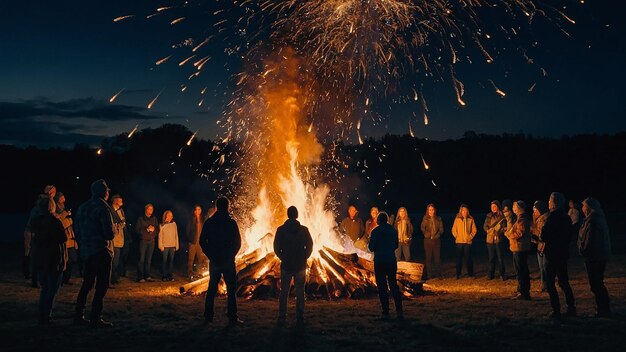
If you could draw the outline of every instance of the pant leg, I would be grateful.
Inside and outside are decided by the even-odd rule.
[[[442,275],[441,262],[441,241],[440,239],[436,239],[434,240],[433,251],[434,261],[436,269],[437,275],[440,276]]]
[[[395,252],[396,260],[399,261],[402,259],[402,254],[401,245],[399,244],[398,248],[393,252]]]
[[[162,277],[167,279],[168,275],[167,269],[168,265],[168,260],[169,248],[164,248],[162,252],[161,251],[162,261]]]
[[[382,314],[389,314],[389,304],[387,274],[388,269],[388,265],[383,264],[374,262],[374,266],[375,278],[382,310]]]
[[[137,267],[137,280],[145,279],[146,276],[145,267],[147,251],[147,245],[146,241],[142,240],[140,240],[139,245],[139,257]]]
[[[168,273],[170,278],[173,278],[173,270],[175,259],[176,253],[176,249],[175,247],[171,247],[169,256],[170,256],[169,260]]]
[[[123,247],[122,247],[119,266],[119,270],[118,275],[122,277],[126,277],[127,270],[128,260],[131,244],[127,241],[126,240]]]
[[[147,243],[146,255],[145,274],[146,278],[151,277],[151,266],[152,260],[155,250],[155,240],[151,241]]]
[[[76,305],[75,309],[77,314],[82,316],[86,305],[87,296],[94,286],[96,279],[97,271],[96,262],[95,256],[91,256],[83,259],[84,267],[83,282],[77,297]]]
[[[112,258],[108,252],[104,251],[96,255],[96,278],[95,291],[92,302],[91,321],[101,319],[103,307],[103,300],[110,285],[112,264]]]
[[[499,267],[499,273],[501,278],[504,278],[506,274],[504,259],[504,251],[502,242],[499,242],[495,244],[495,246],[496,254],[498,259]]]
[[[462,267],[463,263],[463,256],[464,252],[463,245],[461,244],[456,244],[456,276],[459,277],[461,276]]]
[[[537,257],[539,270],[540,274],[541,290],[545,290],[547,289],[546,280],[547,275],[545,265],[545,256],[539,253],[537,253]]]
[[[292,277],[295,275],[287,270],[285,270],[281,266],[280,281],[281,287],[279,297],[279,318],[284,318],[286,317],[288,298],[290,290]]]
[[[51,273],[39,274],[41,287],[40,300],[40,317],[43,318],[50,317],[51,315],[54,302],[56,294],[61,284],[63,275],[62,272],[49,272]]]
[[[193,266],[196,259],[199,255],[198,251],[199,245],[190,243],[188,245],[187,272],[187,276],[191,276],[193,273]]]
[[[296,317],[301,320],[304,316],[305,300],[305,293],[306,273],[306,269],[304,269],[299,271],[294,274],[294,283],[296,294]]]
[[[513,252],[513,260],[516,277],[518,283],[517,286],[517,291],[518,293],[522,293],[522,283],[521,274],[522,270],[521,269],[521,265],[520,252]]]
[[[207,294],[206,292],[204,317],[212,319],[214,315],[214,301],[218,286],[222,276],[222,271],[217,265],[213,264],[209,268],[210,275],[209,280]]]
[[[111,282],[116,283],[119,281],[119,268],[121,257],[120,259],[121,253],[121,248],[117,247],[115,247],[112,261],[112,265]]]
[[[433,276],[431,265],[431,263],[433,255],[434,245],[433,240],[426,238],[424,240],[425,259],[423,276],[426,277]]]
[[[560,313],[560,303],[558,293],[556,289],[556,285],[555,280],[557,274],[556,269],[557,271],[556,263],[553,262],[546,258],[546,286],[550,299],[550,303],[552,308],[554,312]]]
[[[496,245],[494,244],[487,244],[488,258],[488,271],[487,275],[489,278],[493,278],[494,276],[496,264]]]
[[[466,264],[469,277],[474,275],[473,264],[473,263],[471,251],[471,244],[465,244],[464,246],[464,250],[466,258]]]
[[[559,266],[558,271],[557,269],[558,284],[562,291],[564,292],[568,309],[575,309],[575,300],[571,286],[570,287],[568,272],[567,261],[564,260]]]
[[[400,291],[397,282],[397,263],[392,263],[394,264],[389,265],[386,271],[386,277],[394,302],[396,310],[396,314],[399,316],[403,316],[403,312],[402,299]]]
[[[610,312],[610,300],[608,292],[603,282],[606,265],[606,261],[602,260],[596,261],[592,261],[586,260],[585,263],[589,280],[590,288],[594,295],[597,308],[597,312],[601,314]]]
[[[224,270],[224,280],[226,285],[227,291],[228,309],[227,314],[230,319],[237,319],[237,304],[236,300],[237,282],[237,275],[234,261],[227,264]]]
[[[520,292],[526,296],[530,296],[530,275],[528,267],[528,258],[529,252],[525,251],[519,253],[519,258],[520,280]]]

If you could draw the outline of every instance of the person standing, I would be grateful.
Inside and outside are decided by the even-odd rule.
[[[561,318],[559,297],[555,283],[555,278],[558,278],[558,284],[565,295],[567,307],[566,315],[571,316],[576,316],[576,312],[575,301],[572,289],[569,283],[567,263],[569,258],[569,246],[572,230],[572,225],[571,220],[567,214],[565,208],[565,198],[563,194],[557,192],[553,192],[549,199],[548,205],[550,212],[542,229],[540,237],[545,244],[544,254],[546,261],[546,283],[552,309],[549,317],[556,318]]]
[[[517,219],[513,211],[512,210],[512,201],[507,199],[502,201],[502,208],[503,214],[505,218],[506,224],[505,229],[505,233],[508,229],[508,228],[514,225]]]
[[[542,201],[538,200],[534,202],[533,211],[533,224],[531,227],[531,241],[537,245],[537,256],[541,285],[541,292],[547,292],[545,258],[544,252],[545,244],[541,239],[541,232],[549,213],[547,204]]]
[[[413,230],[413,226],[407,211],[406,207],[400,207],[397,212],[397,214],[394,223],[394,229],[397,231],[399,244],[396,254],[397,261],[411,261],[410,249]]]
[[[365,233],[365,227],[362,220],[358,215],[358,210],[354,205],[350,205],[348,209],[348,216],[341,221],[340,226],[340,231],[344,234],[354,243],[363,237]],[[362,247],[358,249],[363,249]]]
[[[491,202],[490,207],[491,212],[487,214],[483,228],[486,234],[486,241],[489,258],[489,265],[487,277],[490,281],[494,279],[496,264],[496,257],[499,268],[500,277],[503,281],[506,280],[505,266],[504,261],[504,255],[502,247],[502,238],[506,224],[505,223],[506,220],[502,211],[500,203],[497,199]]]
[[[179,242],[177,226],[174,220],[173,214],[171,210],[166,210],[163,215],[162,222],[160,226],[158,241],[158,247],[162,254],[162,281],[173,281],[173,268],[175,252],[179,250]]]
[[[516,216],[516,222],[506,230],[505,236],[509,239],[510,249],[513,255],[515,271],[518,283],[517,290],[516,299],[525,300],[530,300],[530,276],[528,266],[528,256],[530,251],[531,239],[531,232],[532,218],[526,211],[526,205],[524,201],[519,200],[513,203],[513,211]]]
[[[114,285],[118,283],[122,272],[122,252],[125,245],[126,231],[126,219],[125,214],[122,208],[123,204],[123,198],[118,194],[116,194],[111,197],[111,206],[113,210],[114,230],[114,236],[113,241],[114,253],[112,267],[112,275],[111,283]]]
[[[377,219],[379,213],[379,209],[376,207],[372,207],[370,210],[370,217],[367,221],[366,219],[365,228],[365,235],[366,235],[368,239],[371,235],[372,230],[377,226],[378,226]]]
[[[188,246],[187,277],[189,281],[194,281],[194,263],[198,261],[198,267],[202,267],[206,266],[207,259],[202,250],[199,243],[204,221],[202,217],[202,209],[200,205],[195,205],[193,213],[186,229],[186,237]]]
[[[373,229],[369,245],[369,250],[374,253],[374,266],[375,278],[382,310],[382,318],[386,320],[389,316],[389,305],[388,288],[390,289],[393,297],[396,309],[396,314],[398,319],[403,319],[403,312],[402,299],[397,282],[397,264],[395,252],[399,245],[397,232],[388,222],[388,215],[383,212],[378,215],[377,220],[378,226]]]
[[[55,209],[56,217],[62,222],[67,239],[66,243],[67,257],[66,268],[63,274],[63,278],[62,285],[72,285],[71,278],[74,265],[78,262],[78,249],[73,228],[73,221],[71,217],[71,210],[66,209],[66,198],[64,194],[58,191],[55,196],[56,210]]]
[[[230,325],[238,325],[244,323],[238,318],[237,311],[236,295],[237,283],[237,275],[235,265],[235,257],[241,247],[241,237],[237,222],[229,215],[229,203],[228,199],[223,197],[216,200],[216,211],[214,215],[204,222],[200,238],[200,245],[210,261],[209,267],[210,277],[206,296],[204,316],[207,323],[213,321],[214,313],[214,301],[219,282],[223,276],[226,285],[228,301],[227,307],[227,314]]]
[[[470,215],[468,206],[463,203],[460,207],[459,212],[455,218],[452,229],[452,233],[455,239],[457,260],[456,261],[456,278],[459,279],[461,275],[463,262],[465,258],[467,271],[470,278],[474,277],[472,256],[471,255],[471,246],[473,239],[477,232],[477,228],[473,217]]]
[[[153,215],[154,211],[154,206],[149,203],[144,208],[144,215],[138,218],[136,224],[136,231],[139,235],[140,239],[139,246],[139,257],[137,273],[137,281],[141,283],[154,281],[150,274],[152,257],[154,252],[155,244],[155,238],[158,234],[159,225],[157,217]]]
[[[114,237],[113,211],[107,203],[110,191],[105,181],[101,179],[91,183],[92,197],[78,208],[76,236],[80,250],[79,253],[84,264],[84,275],[83,282],[77,297],[74,321],[78,325],[89,324],[93,327],[112,327],[113,324],[102,319],[103,301],[110,284],[113,253],[113,246],[112,241]],[[95,291],[92,302],[91,318],[88,322],[84,317],[84,313],[88,294],[95,285]]]
[[[574,200],[570,200],[569,203],[568,216],[570,217],[574,230],[578,230],[581,224],[580,221],[580,212],[578,209],[578,205]]]
[[[279,316],[278,319],[280,323],[284,322],[286,318],[287,306],[287,302],[290,290],[292,278],[293,278],[296,294],[296,317],[298,324],[304,321],[305,291],[307,260],[311,255],[313,248],[313,241],[311,236],[307,227],[300,224],[298,220],[298,209],[294,206],[290,206],[287,210],[288,219],[277,229],[273,245],[275,253],[281,261],[280,276]]]
[[[41,285],[41,289],[39,303],[39,325],[47,325],[53,322],[51,315],[55,297],[61,284],[62,278],[66,263],[67,257],[65,244],[67,240],[62,224],[49,212],[49,203],[47,199],[40,199],[36,204],[37,209],[31,221],[31,227],[36,236],[33,241],[34,257],[34,269]]]
[[[425,268],[425,272],[421,278],[426,281],[429,277],[433,277],[434,271],[431,270],[431,262],[434,257],[434,262],[437,269],[437,276],[441,278],[442,277],[441,270],[441,262],[440,258],[441,242],[440,238],[444,231],[443,224],[441,217],[436,215],[436,209],[433,203],[427,205],[426,213],[423,218],[420,227],[421,231],[424,236],[425,262],[424,266]]]
[[[607,262],[610,258],[611,252],[611,246],[609,230],[605,215],[599,202],[594,198],[589,197],[584,200],[582,208],[585,218],[581,227],[577,243],[580,253],[584,258],[590,286],[595,298],[598,317],[611,317],[610,301],[608,291],[604,283],[604,274]]]

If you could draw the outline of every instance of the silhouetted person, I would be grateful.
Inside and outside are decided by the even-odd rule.
[[[144,208],[144,215],[138,218],[136,225],[136,231],[139,235],[140,239],[139,246],[139,259],[137,269],[137,281],[141,283],[154,281],[150,273],[151,271],[151,262],[155,247],[155,239],[159,232],[159,225],[157,217],[153,215],[154,211],[154,206],[151,204],[147,204]]]
[[[397,212],[396,217],[393,223],[394,228],[398,233],[399,246],[396,251],[396,255],[397,261],[410,261],[411,257],[410,250],[412,237],[414,229],[411,220],[405,207],[400,207]]]
[[[238,226],[235,220],[230,217],[229,210],[229,201],[225,198],[219,198],[215,201],[217,210],[214,215],[205,222],[200,237],[200,245],[210,261],[209,267],[210,277],[206,296],[204,316],[206,322],[212,322],[214,314],[214,300],[220,279],[223,275],[227,290],[228,304],[227,315],[231,325],[242,324],[237,315],[236,293],[237,285],[237,275],[235,265],[235,257],[241,246],[241,238]]]
[[[365,232],[365,228],[364,224],[362,220],[358,215],[358,210],[354,205],[350,205],[348,209],[348,216],[342,220],[340,224],[340,231],[350,238],[353,243],[360,239],[364,236]],[[365,249],[364,247],[359,249]]]
[[[298,209],[294,206],[290,206],[287,210],[288,219],[277,229],[273,245],[275,253],[281,261],[281,268],[280,281],[281,287],[279,299],[279,322],[283,322],[286,318],[287,304],[292,278],[293,278],[296,294],[296,317],[298,322],[303,322],[304,318],[305,294],[306,273],[307,261],[311,254],[313,249],[313,241],[308,229],[297,220],[298,216]]]
[[[369,250],[374,253],[374,265],[375,277],[382,309],[382,318],[387,319],[389,315],[389,307],[388,286],[391,291],[395,306],[398,319],[403,319],[403,314],[402,299],[397,282],[397,264],[395,252],[398,247],[398,236],[397,232],[392,226],[388,224],[388,217],[386,213],[382,212],[377,215],[377,222],[379,225],[372,230],[369,246]]]
[[[595,298],[597,309],[597,316],[602,317],[611,317],[610,301],[608,292],[604,284],[604,274],[607,262],[610,258],[611,252],[611,245],[608,225],[603,211],[599,202],[593,198],[585,198],[582,209],[585,217],[579,233],[578,244],[579,251],[585,260],[585,264],[587,271],[590,286]]]
[[[52,323],[51,313],[55,297],[61,283],[67,257],[65,243],[67,239],[61,222],[52,215],[48,210],[49,203],[47,199],[40,199],[37,203],[35,213],[31,221],[31,227],[36,236],[33,241],[34,269],[41,285],[41,290],[39,304],[39,324],[46,325]]]
[[[555,284],[555,278],[558,278],[558,282],[559,286],[565,295],[567,306],[567,315],[572,316],[576,315],[575,301],[572,289],[569,283],[567,264],[569,257],[569,246],[572,230],[572,225],[570,217],[567,214],[565,209],[566,203],[565,197],[561,193],[553,192],[549,199],[548,206],[550,210],[550,214],[546,220],[541,233],[541,238],[545,243],[545,248],[544,252],[546,260],[546,283],[552,309],[550,317],[557,318],[561,317],[559,297]]]
[[[81,325],[89,323],[93,327],[111,327],[113,324],[102,319],[103,301],[110,284],[113,253],[113,246],[112,242],[114,235],[112,210],[106,202],[109,196],[109,189],[105,181],[101,179],[91,183],[92,197],[78,208],[77,219],[76,237],[80,248],[79,252],[84,264],[84,274],[83,283],[79,292],[76,303],[74,322]],[[90,321],[85,320],[84,313],[87,297],[95,283],[95,291],[92,302],[91,317]]]
[[[515,271],[518,283],[516,299],[525,300],[530,300],[530,278],[528,266],[528,256],[530,252],[531,242],[531,233],[532,219],[530,214],[526,212],[526,205],[524,201],[519,200],[513,203],[513,211],[516,216],[516,222],[507,228],[505,235],[509,240],[510,249],[513,255]]]
[[[489,258],[489,265],[487,277],[491,281],[494,277],[496,268],[496,264],[498,262],[500,278],[504,281],[506,278],[505,274],[504,255],[502,244],[504,230],[506,226],[504,214],[501,210],[501,206],[499,201],[495,200],[491,202],[490,207],[491,212],[486,215],[486,217],[483,228],[486,234],[486,241]]]
[[[541,232],[549,214],[548,207],[545,202],[538,200],[534,202],[533,211],[533,224],[531,228],[531,241],[537,245],[537,258],[540,275],[541,287],[541,292],[547,292],[546,276],[547,278],[546,269],[544,250],[545,250],[545,243],[541,239]]]
[[[434,262],[437,269],[437,276],[442,277],[441,270],[441,262],[440,258],[441,244],[441,236],[444,231],[443,223],[441,217],[436,215],[436,209],[434,204],[430,204],[427,206],[426,213],[422,220],[420,228],[424,236],[425,263],[424,265],[425,271],[421,279],[426,280],[430,277],[434,277],[434,271],[430,269],[432,260],[434,257]]]
[[[472,256],[471,255],[471,247],[473,239],[477,232],[477,228],[473,217],[469,213],[468,205],[462,204],[460,207],[459,212],[455,218],[452,229],[452,233],[455,239],[457,260],[456,261],[456,278],[459,279],[461,275],[462,269],[463,259],[465,259],[467,271],[470,278],[474,277]]]

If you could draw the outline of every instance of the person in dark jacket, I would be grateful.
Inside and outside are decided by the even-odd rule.
[[[435,205],[431,203],[427,207],[426,213],[423,218],[420,227],[421,231],[424,236],[425,264],[424,263],[425,271],[422,279],[427,280],[429,276],[434,277],[434,273],[431,269],[431,264],[433,257],[435,266],[437,269],[437,276],[442,277],[441,270],[441,258],[440,254],[441,244],[441,236],[444,230],[443,223],[441,217],[436,215],[436,210]]]
[[[74,322],[81,325],[89,323],[93,327],[111,327],[113,324],[102,319],[103,301],[110,284],[113,253],[113,246],[112,242],[114,235],[112,210],[106,201],[109,196],[109,189],[105,181],[101,179],[91,183],[92,197],[80,206],[77,213],[76,237],[78,242],[79,252],[84,264],[84,274],[83,283],[77,298]],[[85,320],[84,313],[88,294],[95,285],[95,291],[92,302],[91,317],[90,321]]]
[[[238,317],[237,312],[236,295],[237,275],[235,265],[235,257],[241,247],[241,237],[237,222],[229,215],[229,201],[225,198],[217,198],[216,203],[217,211],[212,217],[205,221],[200,237],[200,245],[210,261],[209,267],[210,277],[206,296],[204,316],[206,322],[212,322],[214,314],[214,300],[220,280],[223,276],[227,289],[228,305],[227,314],[231,325],[236,325],[244,323]]]
[[[502,211],[500,203],[497,199],[491,202],[490,207],[491,212],[487,214],[483,228],[486,234],[486,241],[489,258],[489,265],[487,277],[490,281],[494,278],[496,266],[496,258],[499,265],[499,271],[500,277],[503,281],[506,279],[505,272],[504,258],[502,246],[504,232],[506,225],[506,220]]]
[[[277,230],[273,245],[275,253],[281,261],[281,266],[280,283],[281,287],[279,301],[279,322],[283,322],[286,318],[287,304],[292,278],[293,278],[296,294],[296,315],[297,321],[301,323],[304,319],[305,289],[307,261],[311,254],[313,249],[313,241],[311,236],[307,227],[302,225],[297,221],[298,215],[298,209],[294,206],[290,206],[287,210],[288,220],[281,226]]]
[[[572,230],[572,225],[571,220],[567,214],[565,209],[566,201],[564,195],[557,192],[553,192],[549,199],[548,205],[550,212],[542,229],[540,238],[545,244],[544,254],[546,262],[546,283],[552,309],[550,317],[557,318],[561,317],[560,308],[559,296],[556,289],[555,278],[558,278],[558,284],[565,295],[567,306],[567,315],[572,316],[576,315],[575,301],[572,289],[569,283],[567,264],[569,257],[569,246]]]
[[[67,239],[64,228],[60,221],[53,216],[48,210],[49,203],[47,199],[42,199],[37,202],[37,211],[31,222],[32,231],[37,234],[33,242],[34,255],[34,268],[41,285],[41,290],[39,304],[39,324],[44,325],[52,323],[52,319],[51,314],[55,296],[60,286],[65,268],[67,256],[65,243]]]
[[[597,309],[597,316],[602,317],[611,317],[610,301],[608,292],[604,283],[604,274],[607,262],[610,258],[611,252],[611,246],[609,230],[606,218],[599,202],[594,198],[589,197],[584,200],[582,208],[585,218],[581,227],[577,243],[580,253],[584,258],[590,286],[595,298]]]
[[[519,200],[513,203],[513,211],[516,216],[516,222],[507,228],[505,235],[509,240],[509,247],[513,255],[515,271],[518,282],[516,299],[525,300],[530,300],[530,278],[528,266],[528,257],[531,247],[531,234],[532,218],[530,214],[526,212],[526,206],[525,202]]]
[[[340,231],[344,234],[354,242],[361,238],[365,233],[365,228],[364,224],[362,220],[358,215],[358,210],[354,205],[350,205],[348,209],[348,216],[341,221],[340,226]]]
[[[136,224],[136,231],[139,235],[140,239],[139,246],[139,258],[137,270],[137,281],[141,283],[154,281],[150,274],[151,270],[151,262],[155,247],[155,239],[159,231],[159,223],[157,217],[153,215],[154,211],[154,206],[149,203],[144,208],[144,215],[138,218]]]
[[[126,232],[126,217],[123,208],[123,199],[120,194],[116,194],[111,197],[111,204],[114,226],[114,240],[113,238],[114,253],[112,267],[111,284],[114,285],[118,283],[122,272],[122,252],[125,244]]]
[[[193,213],[186,229],[186,238],[188,246],[187,275],[189,281],[193,281],[195,279],[194,274],[194,263],[198,261],[198,267],[206,267],[207,261],[208,261],[201,248],[199,242],[204,222],[204,218],[202,216],[202,207],[199,205],[195,205]]]
[[[403,320],[403,314],[402,299],[397,282],[397,264],[395,252],[399,245],[397,232],[392,226],[388,224],[388,216],[384,211],[378,214],[377,220],[378,226],[372,230],[369,246],[369,250],[374,253],[374,265],[375,277],[382,309],[382,318],[387,319],[389,315],[389,307],[388,286],[391,292],[395,303],[397,318]]]
[[[71,217],[71,210],[66,209],[66,196],[61,192],[57,192],[54,199],[56,204],[55,217],[59,219],[63,225],[67,240],[66,243],[67,257],[66,268],[63,274],[63,278],[62,285],[72,285],[71,278],[74,265],[78,263],[78,251],[73,228],[73,221]]]

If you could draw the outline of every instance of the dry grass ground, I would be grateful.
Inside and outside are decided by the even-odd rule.
[[[37,325],[37,302],[39,291],[28,286],[28,282],[21,277],[15,260],[0,264],[0,328],[2,351],[27,350],[124,350],[287,351],[448,351],[453,350],[474,351],[546,350],[555,351],[622,351],[626,338],[626,256],[620,254],[610,263],[606,281],[615,314],[613,319],[594,319],[594,305],[581,258],[573,258],[570,269],[572,285],[578,302],[579,316],[556,322],[547,318],[549,303],[547,295],[538,292],[536,265],[533,265],[533,300],[529,302],[511,300],[516,284],[515,279],[487,281],[484,277],[484,270],[477,270],[477,279],[437,279],[426,282],[426,295],[405,301],[406,321],[379,321],[379,303],[376,298],[332,301],[318,300],[307,302],[305,326],[296,326],[293,321],[293,301],[290,302],[290,319],[285,327],[276,326],[277,304],[275,300],[239,301],[240,317],[246,322],[243,327],[228,328],[225,314],[225,298],[218,298],[216,320],[210,325],[202,324],[203,297],[180,296],[177,291],[182,279],[172,283],[159,282],[139,284],[127,280],[108,292],[105,302],[105,318],[115,323],[112,329],[98,330],[73,326],[71,320],[75,298],[79,288],[77,284],[62,287],[57,298],[54,314],[56,321],[54,326],[42,328]],[[444,272],[452,277],[452,262],[445,262]]]

